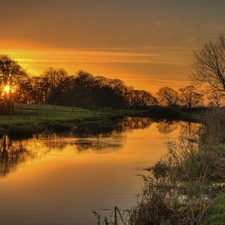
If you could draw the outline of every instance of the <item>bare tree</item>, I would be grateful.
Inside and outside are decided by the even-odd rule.
[[[183,106],[191,107],[195,107],[203,103],[203,94],[197,92],[194,86],[187,86],[184,88],[180,88],[181,95],[180,96],[180,101]]]
[[[179,96],[178,92],[173,89],[169,87],[162,87],[164,88],[160,88],[158,94],[157,92],[159,102],[161,105],[172,106],[177,106],[179,102]]]
[[[214,42],[210,41],[203,46],[200,50],[192,52],[194,53],[194,61],[192,65],[194,72],[191,77],[195,84],[204,86],[205,90],[209,92],[215,90],[224,92],[225,90],[225,39],[224,35],[221,35],[218,41],[214,43]]]

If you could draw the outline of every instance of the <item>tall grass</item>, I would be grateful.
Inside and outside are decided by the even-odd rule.
[[[149,176],[143,176],[144,183],[141,201],[130,210],[129,219],[125,224],[130,225],[184,225],[188,224],[192,225],[203,224],[206,213],[211,206],[217,195],[225,191],[220,187],[225,181],[225,113],[223,109],[216,109],[207,112],[203,121],[203,125],[200,125],[196,133],[182,134],[177,141],[168,142],[168,153],[161,158],[153,167],[147,168],[149,172]],[[115,219],[110,221],[110,224],[118,225]],[[109,222],[104,220],[101,224],[109,224]],[[114,213],[114,217],[119,216]]]

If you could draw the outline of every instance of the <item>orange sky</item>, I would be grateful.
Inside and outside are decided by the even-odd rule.
[[[160,87],[167,86],[177,89],[189,84],[188,77],[192,72],[190,64],[194,61],[192,51],[200,47],[211,39],[215,41],[225,29],[225,15],[223,11],[225,7],[225,2],[218,0],[169,0],[122,0],[81,0],[41,0],[37,1],[17,0],[12,3],[5,1],[1,3],[1,22],[0,49],[0,54],[7,54],[18,61],[30,74],[39,75],[49,67],[63,68],[70,74],[75,74],[80,70],[84,70],[94,75],[99,75],[111,78],[117,78],[123,80],[126,85],[132,86],[136,89],[145,89],[155,94]]]

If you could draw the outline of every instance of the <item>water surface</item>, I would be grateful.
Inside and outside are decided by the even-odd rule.
[[[191,125],[183,122],[174,122],[169,124],[164,121],[159,123],[154,122],[150,119],[144,118],[127,118],[124,120],[114,124],[90,124],[86,126],[79,127],[72,132],[65,134],[45,134],[37,135],[25,140],[12,140],[6,136],[1,140],[0,187],[0,216],[1,224],[8,225],[86,225],[97,224],[97,220],[92,212],[94,210],[99,212],[102,209],[111,209],[115,206],[121,209],[128,209],[136,204],[138,194],[141,193],[141,187],[143,183],[141,177],[136,175],[141,174],[140,168],[151,166],[159,160],[162,155],[166,153],[166,142],[173,139],[179,135],[181,129],[187,129]]]

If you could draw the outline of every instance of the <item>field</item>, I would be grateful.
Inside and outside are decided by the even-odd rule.
[[[16,104],[14,110],[14,112],[12,116],[6,115],[0,115],[0,124],[4,125],[5,124],[29,123],[36,122],[52,121],[57,120],[57,121],[82,120],[87,120],[92,118],[95,119],[99,118],[107,114],[107,112],[93,111],[75,107],[70,107],[54,105],[40,104],[41,105],[33,104]]]
[[[0,135],[23,136],[29,136],[33,134],[38,133],[45,131],[59,131],[70,130],[74,128],[78,124],[87,122],[92,121],[100,121],[104,119],[114,120],[120,118],[124,116],[126,112],[118,110],[114,110],[111,108],[102,108],[98,110],[88,110],[76,107],[67,107],[63,106],[42,104],[43,105],[31,104],[15,104],[13,115],[0,115]]]

